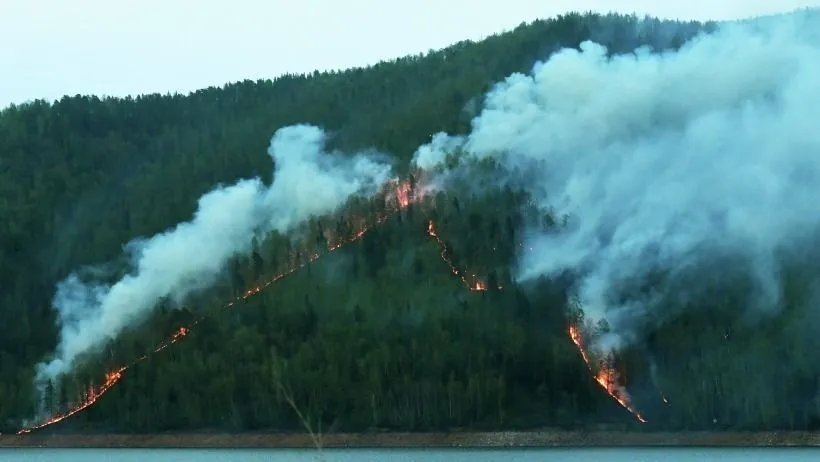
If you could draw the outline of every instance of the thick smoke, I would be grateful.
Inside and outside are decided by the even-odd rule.
[[[165,297],[179,301],[192,292],[213,284],[232,257],[250,252],[254,236],[271,231],[287,232],[310,217],[333,212],[354,194],[372,194],[389,179],[390,167],[375,155],[365,154],[349,157],[322,152],[326,134],[316,126],[296,125],[280,129],[273,135],[268,152],[275,164],[274,181],[268,188],[258,179],[242,180],[231,186],[217,188],[200,197],[193,219],[150,238],[132,241],[125,247],[132,261],[132,271],[113,285],[84,282],[74,273],[58,285],[54,303],[61,329],[59,343],[53,360],[38,366],[37,381],[42,384],[69,370],[79,356],[114,338],[128,326],[143,319]]]
[[[464,139],[440,136],[417,152],[417,166],[429,169],[443,162],[453,142],[464,151],[462,158],[494,158],[509,172],[527,172],[530,177],[519,181],[542,209],[570,219],[560,230],[528,229],[530,251],[520,257],[518,278],[520,282],[567,273],[576,274],[578,299],[588,317],[606,320],[614,333],[597,346],[610,349],[631,338],[637,325],[650,317],[659,323],[671,308],[695,300],[708,285],[746,282],[749,310],[773,310],[781,305],[780,275],[783,254],[796,253],[820,225],[820,139],[815,112],[820,105],[820,22],[812,12],[803,12],[755,23],[725,25],[717,32],[696,37],[675,53],[651,54],[646,50],[610,58],[603,47],[591,42],[582,43],[581,50],[565,49],[535,67],[530,75],[513,74],[488,93],[483,111],[472,121],[472,133]],[[640,285],[653,280],[650,288]]]

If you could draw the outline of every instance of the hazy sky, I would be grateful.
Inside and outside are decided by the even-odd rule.
[[[466,38],[477,39],[537,18],[547,17],[571,10],[634,12],[669,17],[703,19],[726,19],[791,10],[799,7],[820,5],[820,0],[471,0],[230,0],[0,0],[0,107],[37,98],[57,99],[65,94],[88,93],[119,96],[150,92],[185,91],[245,79],[269,78],[285,73],[349,67],[442,47]]]

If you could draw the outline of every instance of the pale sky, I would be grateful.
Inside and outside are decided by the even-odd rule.
[[[53,0],[0,0],[0,107],[37,98],[57,99],[66,94],[92,94],[118,96],[156,92],[183,92],[244,79],[272,78],[281,74],[350,67],[371,64],[381,60],[440,48],[464,39],[476,39],[517,26],[520,22],[549,17],[568,11],[612,11],[689,19],[731,19],[785,11],[807,6],[820,6],[820,0],[408,0]]]

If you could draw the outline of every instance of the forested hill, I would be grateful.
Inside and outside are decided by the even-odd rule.
[[[306,417],[326,430],[571,427],[603,423],[631,425],[636,421],[598,387],[567,334],[568,301],[562,285],[554,281],[526,294],[511,283],[509,269],[524,216],[515,190],[476,197],[466,185],[436,197],[435,222],[455,264],[486,275],[504,291],[467,292],[441,261],[439,245],[426,235],[427,215],[412,207],[340,251],[318,261],[227,312],[220,309],[225,299],[282,268],[292,246],[286,238],[272,238],[257,246],[251,257],[234,262],[223,283],[189,299],[182,310],[163,305],[150,319],[116,339],[47,394],[46,408],[56,411],[75,401],[89,383],[98,383],[110,367],[139,358],[176,329],[206,313],[211,314],[177,344],[139,364],[93,406],[54,427],[145,432],[202,429],[298,429],[302,424],[286,398],[291,397]],[[52,103],[37,101],[4,109],[0,115],[0,312],[5,321],[0,336],[0,430],[13,431],[35,413],[34,366],[54,351],[58,332],[51,303],[56,284],[77,268],[109,262],[104,268],[115,275],[124,268],[123,245],[136,237],[153,235],[191,218],[199,197],[217,184],[255,176],[271,181],[270,159],[264,154],[275,130],[286,125],[309,122],[332,132],[332,145],[345,151],[372,148],[391,154],[405,170],[415,149],[437,132],[466,133],[490,86],[513,72],[524,72],[554,51],[592,39],[621,54],[647,44],[657,51],[677,48],[707,25],[628,17],[574,14],[528,24],[478,42],[462,42],[442,50],[342,72],[290,75],[257,82],[246,81],[184,95],[149,95],[132,98],[67,97]],[[739,397],[719,401],[716,383],[741,380],[752,364],[718,375],[715,355],[703,361],[708,345],[697,339],[723,329],[711,321],[723,313],[712,311],[663,326],[665,333],[623,353],[617,365],[624,383],[650,421],[645,428],[714,428],[714,415],[729,415],[733,426],[743,428],[806,427],[818,412],[801,399],[813,395],[813,376],[793,377],[796,389],[785,385],[765,401]],[[664,390],[675,406],[664,403],[653,374],[663,369]],[[691,387],[688,378],[708,376],[713,383]],[[651,366],[643,348],[655,347]]]

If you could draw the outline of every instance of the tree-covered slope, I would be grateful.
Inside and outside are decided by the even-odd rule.
[[[235,260],[218,285],[189,298],[181,309],[168,302],[82,364],[58,388],[46,391],[46,409],[61,410],[112,367],[141,357],[181,326],[208,315],[178,343],[136,365],[92,407],[60,424],[76,429],[139,431],[210,429],[296,429],[302,425],[287,400],[290,396],[310,420],[332,430],[478,428],[495,429],[635,422],[595,382],[566,331],[572,312],[565,279],[539,281],[535,287],[517,287],[511,275],[525,220],[547,219],[527,214],[523,196],[512,188],[481,192],[470,178],[396,214],[355,242],[306,266],[246,301],[224,310],[225,301],[283,269],[319,245],[318,226],[338,229],[340,235],[355,231],[354,219],[379,206],[354,201],[336,214],[311,220],[296,241],[275,235],[257,245],[250,257]],[[3,109],[0,119],[0,307],[5,323],[0,339],[0,425],[10,432],[35,413],[34,366],[55,350],[58,330],[51,305],[55,285],[76,268],[110,262],[106,269],[117,275],[125,265],[121,246],[134,238],[152,235],[191,218],[197,199],[217,184],[255,176],[271,181],[269,158],[264,154],[274,131],[288,124],[311,123],[329,130],[333,147],[350,152],[371,147],[394,156],[399,172],[407,172],[412,153],[435,132],[466,133],[490,86],[514,72],[528,72],[535,61],[590,38],[608,46],[611,53],[627,53],[642,45],[674,50],[706,26],[618,16],[569,15],[525,25],[476,43],[465,42],[437,51],[360,69],[231,84],[186,95],[149,95],[126,99],[74,96],[50,104],[40,101]],[[784,311],[775,325],[737,327],[729,349],[713,340],[736,315],[725,298],[716,297],[713,309],[697,310],[660,326],[616,358],[621,378],[654,428],[714,428],[713,415],[731,416],[722,425],[749,428],[806,427],[817,413],[803,402],[816,388],[817,374],[807,367],[764,402],[753,382],[736,385],[746,394],[731,395],[727,387],[753,371],[755,357],[771,364],[786,350],[793,362],[808,362],[811,344],[775,347],[759,339],[769,330],[804,329],[810,324],[801,310]],[[442,261],[440,245],[426,233],[432,219],[453,263],[489,280],[490,291],[467,291]]]

